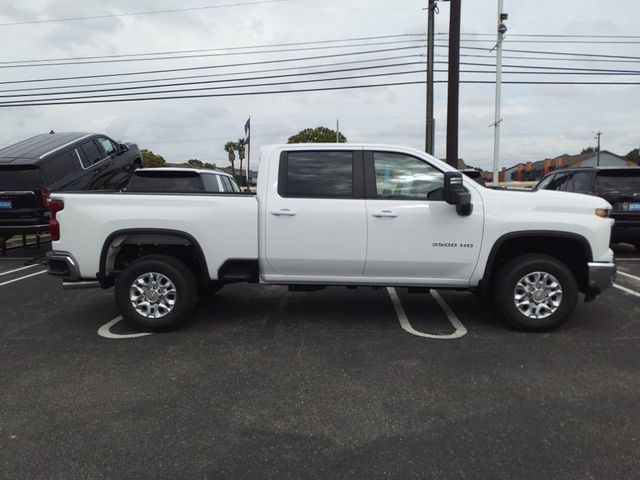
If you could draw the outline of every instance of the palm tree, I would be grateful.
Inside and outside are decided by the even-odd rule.
[[[236,143],[231,141],[230,141],[225,144],[224,148],[225,150],[228,154],[228,158],[232,168],[232,174],[235,178],[235,168],[234,164],[236,157],[235,158]]]
[[[238,153],[238,157],[240,161],[240,175],[242,175],[243,161],[245,158],[245,140],[244,138],[240,138],[235,144],[236,145],[236,149]]]

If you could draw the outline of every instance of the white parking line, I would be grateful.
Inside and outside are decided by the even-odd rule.
[[[150,335],[154,334],[150,332],[143,332],[131,334],[115,334],[110,331],[111,327],[119,322],[123,319],[120,315],[112,320],[100,327],[98,331],[99,335],[105,338],[112,339],[121,339],[136,338]]]
[[[614,283],[613,286],[618,289],[625,292],[626,293],[639,297],[640,297],[640,292],[638,292],[634,290],[628,288]]]
[[[42,274],[47,272],[47,270],[43,270],[38,272],[27,275],[14,279],[1,283],[0,282],[0,287],[6,285],[25,279],[31,277]]]
[[[37,265],[33,264],[35,265],[30,265],[15,269],[0,273],[0,276],[8,275],[9,274],[23,270],[35,267]]]
[[[640,277],[624,272],[620,270],[617,270],[617,274],[623,275],[623,276],[627,277],[640,281]]]
[[[449,321],[456,330],[451,334],[437,335],[422,332],[415,330],[410,323],[395,288],[391,287],[386,287],[391,299],[399,321],[402,328],[409,333],[421,337],[425,338],[446,340],[459,338],[467,334],[467,330],[455,314],[442,298],[435,290],[429,291],[433,297],[447,316]]]

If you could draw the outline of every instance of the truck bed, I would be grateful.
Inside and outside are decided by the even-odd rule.
[[[143,231],[147,229],[184,232],[196,240],[204,253],[210,278],[216,279],[219,268],[229,259],[258,259],[258,205],[255,195],[233,194],[149,194],[118,192],[105,193],[99,192],[79,192],[75,193],[55,193],[51,196],[65,201],[64,209],[57,214],[61,224],[61,240],[53,242],[52,249],[72,252],[79,265],[81,278],[94,278],[99,270],[100,254],[107,238],[120,231]]]

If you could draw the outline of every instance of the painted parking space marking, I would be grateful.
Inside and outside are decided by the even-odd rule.
[[[34,267],[38,265],[28,265],[23,267],[22,267],[11,270],[5,272],[1,272],[0,275],[1,276],[7,275],[13,273]]]
[[[613,286],[614,287],[624,292],[635,296],[640,297],[640,292],[638,292],[629,288],[622,286],[618,284],[614,283]]]
[[[434,339],[447,340],[460,338],[468,333],[467,329],[460,321],[453,311],[439,294],[434,290],[430,290],[430,293],[444,312],[455,330],[452,334],[430,334],[418,331],[413,328],[406,314],[395,288],[391,287],[387,287],[387,291],[391,299],[397,316],[401,326],[406,332],[420,337]]]
[[[623,276],[634,279],[635,280],[640,281],[640,277],[618,270],[617,273]]]
[[[0,283],[0,287],[28,278],[48,272],[46,271],[48,270],[43,270],[38,272],[37,272],[14,279]]]
[[[150,332],[142,332],[130,334],[118,334],[111,332],[111,329],[114,325],[123,320],[122,316],[118,316],[100,327],[98,331],[98,335],[105,338],[112,339],[126,339],[142,337],[152,335],[154,334]]]

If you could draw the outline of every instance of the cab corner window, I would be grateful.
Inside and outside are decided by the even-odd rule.
[[[286,174],[283,185],[279,185],[279,192],[282,196],[289,197],[334,198],[353,198],[353,153],[344,151],[305,151],[303,152],[288,152],[286,159]]]
[[[418,200],[443,200],[444,174],[429,164],[417,158],[405,154],[386,152],[373,152],[373,160],[375,169],[376,187],[376,198],[381,199]]]

